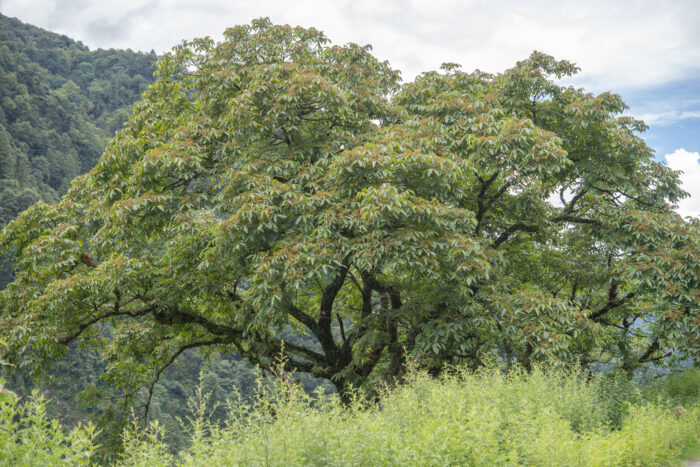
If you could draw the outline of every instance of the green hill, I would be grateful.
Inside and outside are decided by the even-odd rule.
[[[109,139],[128,117],[131,107],[152,80],[156,54],[111,49],[90,51],[88,47],[67,37],[38,28],[0,14],[0,227],[39,199],[54,203],[65,192],[74,177],[91,169],[102,153]],[[6,284],[11,276],[7,260],[0,263],[0,288]]]

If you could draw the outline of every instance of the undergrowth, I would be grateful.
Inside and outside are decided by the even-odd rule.
[[[174,455],[164,441],[164,429],[155,423],[145,430],[136,425],[124,433],[125,450],[118,464],[125,466],[287,466],[500,465],[625,466],[678,465],[682,456],[695,452],[700,444],[700,370],[691,369],[677,376],[665,376],[644,387],[634,384],[622,374],[588,376],[578,371],[536,369],[528,374],[517,371],[505,374],[497,368],[473,372],[457,369],[438,379],[413,371],[402,385],[380,392],[379,403],[369,403],[358,398],[348,406],[341,404],[336,396],[306,394],[300,387],[275,380],[261,384],[256,402],[234,397],[228,404],[229,419],[223,426],[209,421],[213,408],[201,389],[192,404],[192,416],[182,424],[190,430],[190,448]],[[91,426],[79,427],[68,433],[46,417],[44,401],[38,396],[23,402],[12,398],[0,399],[0,465],[85,465],[95,460],[95,431]],[[688,410],[678,418],[670,408],[681,403]]]
[[[474,373],[459,369],[439,379],[415,372],[399,387],[382,392],[379,404],[369,405],[359,399],[346,408],[334,397],[309,396],[299,388],[281,383],[265,386],[256,404],[234,400],[229,402],[230,419],[224,427],[216,426],[207,422],[207,398],[202,394],[194,407],[191,448],[175,456],[171,455],[162,441],[162,431],[156,424],[143,433],[133,429],[127,434],[124,465],[177,465],[190,466],[213,465],[269,466],[348,465],[540,465],[593,466],[674,465],[679,463],[682,452],[698,442],[700,430],[700,405],[698,399],[700,372],[692,370],[683,375],[667,377],[648,387],[639,387],[619,374],[587,378],[577,371],[535,369],[532,373],[512,372],[506,376],[495,368]],[[670,409],[676,403],[686,403],[687,412],[678,419]]]

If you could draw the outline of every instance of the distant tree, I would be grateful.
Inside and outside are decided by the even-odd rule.
[[[14,167],[15,163],[10,144],[10,140],[8,135],[3,126],[0,126],[0,179],[10,179],[14,178]]]
[[[393,381],[404,372],[407,356],[436,373],[449,361],[479,366],[485,354],[496,352],[527,367],[536,359],[581,360],[586,364],[608,359],[628,369],[667,357],[674,348],[679,357],[696,356],[699,348],[698,305],[698,222],[681,220],[670,208],[683,196],[676,173],[653,160],[652,150],[636,135],[643,123],[621,115],[626,107],[616,94],[593,95],[552,81],[576,73],[576,66],[537,52],[502,74],[464,73],[452,64],[400,87],[399,74],[358,45],[332,46],[318,30],[273,25],[266,19],[226,30],[223,43],[200,39],[179,46],[158,61],[156,82],[148,88],[125,129],[113,139],[95,169],[77,180],[58,205],[35,204],[0,233],[0,246],[19,254],[17,279],[0,294],[1,325],[9,345],[5,358],[39,366],[64,353],[73,340],[102,348],[109,363],[104,378],[131,403],[141,387],[150,396],[162,372],[188,348],[235,351],[265,369],[282,353],[288,367],[332,380],[343,396],[349,388]],[[99,331],[102,322],[110,322],[115,334],[107,341]],[[292,342],[280,336],[291,329],[305,338]]]

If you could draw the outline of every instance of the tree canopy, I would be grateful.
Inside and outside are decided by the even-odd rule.
[[[95,168],[75,181],[58,204],[35,203],[0,233],[0,246],[18,254],[16,279],[0,294],[1,324],[8,342],[6,356],[40,368],[75,340],[101,348],[109,364],[104,379],[120,388],[128,403],[142,387],[150,395],[162,372],[185,350],[235,351],[265,369],[281,354],[288,368],[331,379],[340,392],[400,378],[409,359],[435,373],[453,361],[477,366],[492,353],[527,367],[540,358],[588,365],[606,360],[629,371],[651,362],[696,356],[700,347],[698,222],[681,219],[671,208],[683,196],[676,173],[658,162],[639,135],[645,124],[622,114],[626,108],[619,96],[557,85],[556,80],[577,73],[575,65],[537,52],[501,74],[467,73],[452,63],[402,86],[398,72],[371,55],[369,47],[332,45],[320,31],[259,21],[227,30],[220,44],[206,38],[183,43],[158,60],[156,79],[135,107],[126,128],[115,135]],[[301,334],[305,340],[282,339],[282,331]],[[98,331],[105,321],[115,330],[110,337]]]

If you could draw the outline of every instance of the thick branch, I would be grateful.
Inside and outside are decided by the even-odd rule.
[[[485,203],[486,199],[485,196],[487,191],[491,184],[495,181],[501,171],[497,170],[492,176],[485,180],[484,180],[477,176],[481,183],[480,191],[477,196],[477,203],[478,209],[475,217],[477,221],[476,232],[478,233],[480,226],[481,221],[484,215],[488,208]]]
[[[324,355],[312,350],[302,346],[292,343],[288,341],[284,341],[283,347],[306,358],[314,361],[320,363],[324,361]],[[281,351],[282,346],[283,345],[279,345]]]
[[[539,228],[535,225],[518,222],[509,227],[493,242],[492,247],[497,248],[511,237],[515,233],[520,231],[525,232],[536,232]],[[576,224],[597,225],[601,225],[600,221],[593,219],[583,218],[576,216],[567,214],[563,212],[563,213],[549,219],[549,222],[559,223],[560,222],[568,222]],[[573,206],[573,201],[569,205],[569,206]]]
[[[672,355],[672,351],[668,351],[668,352],[662,354],[654,357],[650,357],[642,361],[640,361],[640,363],[644,363],[649,362],[661,360],[668,357]]]
[[[641,363],[649,362],[653,361],[657,361],[672,355],[671,351],[665,353],[654,357],[653,354],[661,349],[661,347],[658,338],[655,337],[651,342],[644,353],[639,357],[638,362]]]
[[[135,311],[124,311],[119,309],[119,307],[115,307],[115,309],[109,312],[100,314],[85,322],[78,324],[78,328],[72,333],[57,339],[57,343],[65,346],[80,336],[90,326],[110,317],[121,316],[129,316],[135,318],[145,315],[154,311],[156,307],[150,307],[143,310]]]
[[[485,205],[487,211],[493,204],[496,201],[512,186],[516,183],[516,179],[513,179],[504,183],[493,195],[489,197],[486,206]]]
[[[345,281],[348,271],[348,266],[343,266],[338,272],[331,282],[325,288],[321,297],[320,306],[320,313],[317,325],[318,327],[318,332],[317,336],[324,350],[328,354],[336,350],[336,346],[332,335],[331,328],[332,314],[334,302]]]
[[[601,222],[595,219],[591,219],[570,215],[561,214],[550,219],[550,222],[568,222],[576,224],[597,225],[601,225]]]
[[[575,195],[569,203],[565,202],[562,194],[560,192],[560,197],[565,206],[565,208],[562,212],[563,215],[567,215],[573,212],[576,204],[588,191],[587,189],[583,189]]]
[[[373,288],[368,284],[365,279],[365,285],[362,290],[362,298],[363,302],[362,307],[362,312],[361,316],[362,320],[368,317],[372,312],[372,296]]]
[[[389,337],[387,348],[390,357],[389,364],[384,376],[384,380],[392,385],[399,376],[403,373],[405,366],[405,355],[404,350],[401,344],[398,340],[398,325],[396,319],[392,319],[391,314],[387,318],[388,335]],[[397,312],[402,306],[402,301],[399,293],[392,288],[389,292],[389,296],[392,310]]]
[[[367,352],[367,357],[364,364],[356,368],[355,372],[360,376],[365,377],[369,375],[372,371],[378,362],[381,357],[383,349],[386,347],[386,342],[379,341],[373,343]]]
[[[263,368],[269,368],[270,364],[268,360],[269,356],[274,355],[283,357],[284,367],[290,371],[312,372],[313,367],[325,360],[324,356],[307,348],[279,339],[267,336],[258,336],[257,339],[252,339],[251,343],[252,347],[249,351],[238,347],[239,353],[248,359],[252,363],[256,363]],[[308,361],[302,361],[295,359],[290,355],[290,351],[296,354],[301,355]],[[314,372],[316,376],[329,377],[324,373]]]
[[[312,333],[316,334],[318,330],[318,327],[316,322],[311,315],[304,312],[294,305],[290,304],[288,309],[291,316],[299,322],[305,325]]]
[[[336,313],[336,319],[338,323],[339,327],[340,334],[343,342],[343,345],[347,345],[348,341],[345,333],[344,324],[342,319],[339,314]]]
[[[530,232],[536,232],[539,228],[536,226],[523,223],[516,223],[507,228],[492,244],[493,248],[498,248],[502,244],[508,240],[513,234],[519,231]]]
[[[619,299],[615,300],[609,300],[603,307],[589,315],[588,318],[593,321],[597,321],[604,315],[615,308],[622,305],[627,301],[635,296],[635,292],[632,292]]]
[[[217,323],[201,315],[184,311],[174,308],[168,308],[155,311],[151,314],[158,323],[167,325],[192,323],[200,325],[210,333],[214,335],[242,337],[242,332],[234,327]]]
[[[365,272],[359,271],[362,278],[363,284],[361,288],[362,302],[361,314],[359,322],[355,324],[347,334],[347,345],[350,346],[359,338],[363,335],[367,328],[368,319],[373,312],[372,295],[374,290],[370,279],[371,275]]]
[[[574,281],[569,299],[570,304],[574,304],[575,302],[576,297],[578,289],[578,281]]]

